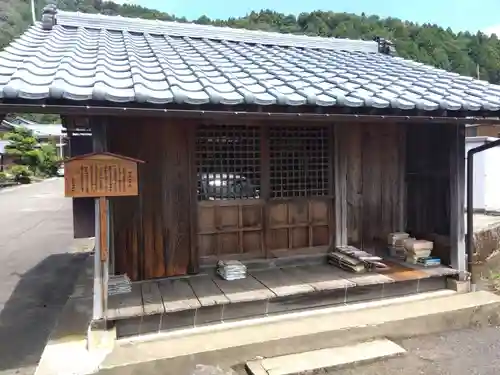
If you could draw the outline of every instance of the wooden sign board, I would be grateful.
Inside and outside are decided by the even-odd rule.
[[[104,152],[102,153],[95,153],[78,156],[70,159],[65,162],[65,196],[74,198],[95,197],[132,196],[138,195],[138,163],[143,163],[142,161],[124,156]]]

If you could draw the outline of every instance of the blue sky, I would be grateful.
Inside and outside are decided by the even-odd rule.
[[[426,22],[436,23],[445,27],[450,27],[454,30],[484,31],[490,28],[500,26],[500,0],[416,0],[412,1],[398,0],[345,0],[341,1],[323,0],[266,0],[174,0],[119,0],[119,2],[131,2],[144,6],[191,19],[195,19],[204,14],[212,18],[223,18],[243,16],[250,11],[268,8],[280,12],[297,14],[301,12],[316,10],[329,10],[339,12],[345,12],[375,14],[385,17],[390,16],[421,23]]]

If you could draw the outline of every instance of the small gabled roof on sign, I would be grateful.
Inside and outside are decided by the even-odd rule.
[[[144,161],[130,157],[118,154],[116,154],[108,152],[92,152],[94,153],[89,153],[73,157],[66,160],[65,163],[67,163],[78,160],[93,159],[99,159],[103,156],[108,157],[106,158],[118,159],[131,162],[138,163],[145,163]]]

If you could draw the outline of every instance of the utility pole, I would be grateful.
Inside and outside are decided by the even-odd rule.
[[[31,0],[31,7],[32,19],[34,25],[36,22],[35,4],[35,0]]]
[[[477,78],[479,81],[480,77],[480,68],[479,64],[476,64],[476,72]]]

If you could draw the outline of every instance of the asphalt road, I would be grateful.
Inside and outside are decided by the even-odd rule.
[[[500,327],[488,327],[480,329],[469,329],[444,333],[442,334],[408,339],[398,343],[408,351],[406,355],[377,362],[334,371],[326,371],[322,374],[334,375],[404,375],[409,374],[416,375],[420,374],[427,375],[500,375]]]
[[[72,235],[71,200],[63,197],[63,179],[56,179],[0,191],[0,374],[33,374],[50,332],[71,290],[84,255],[71,253]]]

